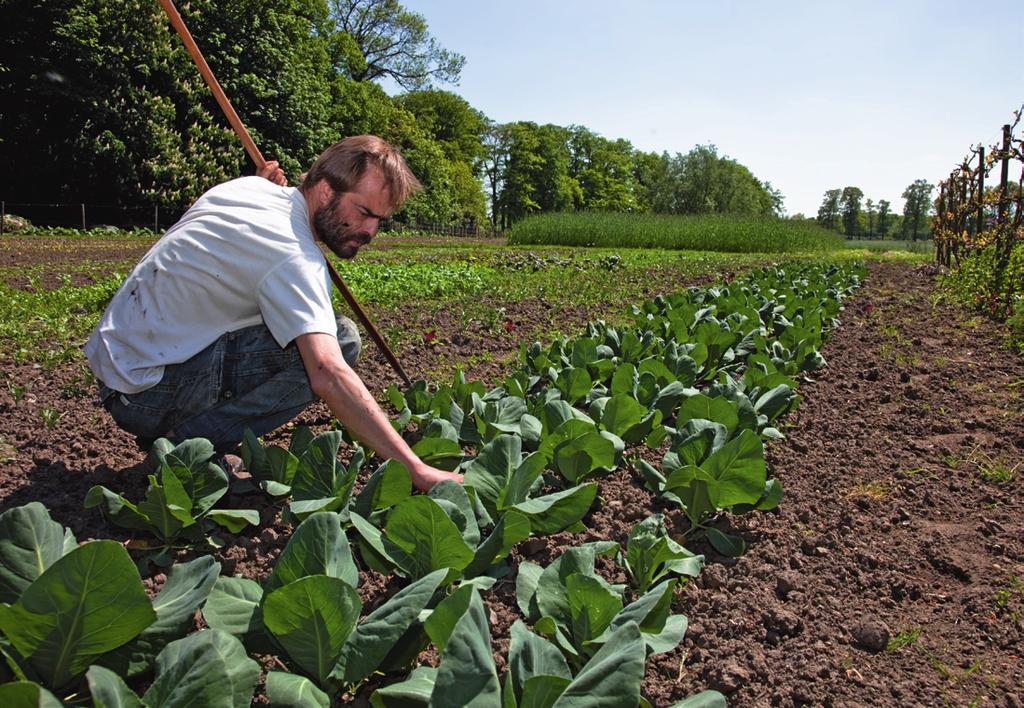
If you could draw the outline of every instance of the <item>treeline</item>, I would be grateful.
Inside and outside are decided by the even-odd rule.
[[[852,238],[894,238],[913,240],[930,237],[933,208],[931,196],[935,186],[920,178],[907,187],[902,194],[905,201],[903,213],[893,212],[889,201],[867,199],[860,188],[853,186],[826,191],[816,219],[824,227]]]
[[[438,45],[423,18],[391,0],[187,0],[178,8],[216,75],[265,156],[279,160],[292,184],[324,148],[344,135],[375,133],[399,146],[426,188],[399,217],[437,222],[481,222],[490,218],[501,229],[531,213],[573,210],[699,214],[777,215],[782,213],[782,194],[710,145],[697,146],[686,155],[637,151],[628,141],[607,139],[582,126],[539,125],[523,121],[497,125],[457,95],[432,86],[457,81],[465,58]],[[184,208],[211,185],[253,170],[158,3],[151,0],[6,0],[0,7],[6,37],[0,48],[0,155],[4,167],[0,197],[13,203],[66,201]],[[388,79],[404,91],[391,98],[377,82]]]

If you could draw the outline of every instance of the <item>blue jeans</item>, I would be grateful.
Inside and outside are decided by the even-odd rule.
[[[147,390],[133,394],[121,394],[98,381],[100,398],[118,426],[137,437],[143,446],[162,436],[176,443],[188,438],[201,437],[209,439],[219,452],[231,452],[239,445],[247,427],[260,436],[285,424],[316,400],[296,345],[292,342],[282,349],[265,326],[261,324],[227,333],[187,361],[167,366],[160,382]],[[357,326],[347,317],[338,317],[338,338],[344,359],[354,366],[362,348]]]

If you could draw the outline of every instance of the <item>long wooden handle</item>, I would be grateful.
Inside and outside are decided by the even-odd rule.
[[[263,168],[266,162],[226,96],[171,0],[159,0],[175,29],[181,38],[207,84],[234,131],[241,141],[247,153],[258,169]],[[394,370],[402,379],[407,386],[411,386],[411,380],[393,352],[375,326],[370,320],[325,254],[325,259],[331,278],[344,298]]]
[[[165,12],[168,16],[173,26],[183,41],[187,50],[196,64],[202,76],[232,128],[241,141],[246,152],[258,169],[263,167],[266,162],[226,96],[171,0],[159,0]]]
[[[326,262],[331,278],[338,289],[379,349],[394,370],[402,379],[406,386],[411,386],[412,382],[397,358],[380,333],[363,310],[343,280],[329,260],[325,255]]]

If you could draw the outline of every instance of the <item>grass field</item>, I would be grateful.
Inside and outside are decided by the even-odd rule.
[[[593,212],[536,215],[516,223],[509,234],[509,245],[538,244],[595,247],[682,249],[737,253],[786,253],[830,251],[842,247],[841,237],[812,223],[779,219],[726,216],[691,216],[622,214]]]

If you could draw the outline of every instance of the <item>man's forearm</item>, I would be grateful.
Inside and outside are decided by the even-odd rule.
[[[397,460],[411,470],[421,462],[401,436],[394,430],[388,417],[374,399],[356,373],[348,367],[340,370],[323,388],[321,396],[337,419],[357,438],[384,458]]]

